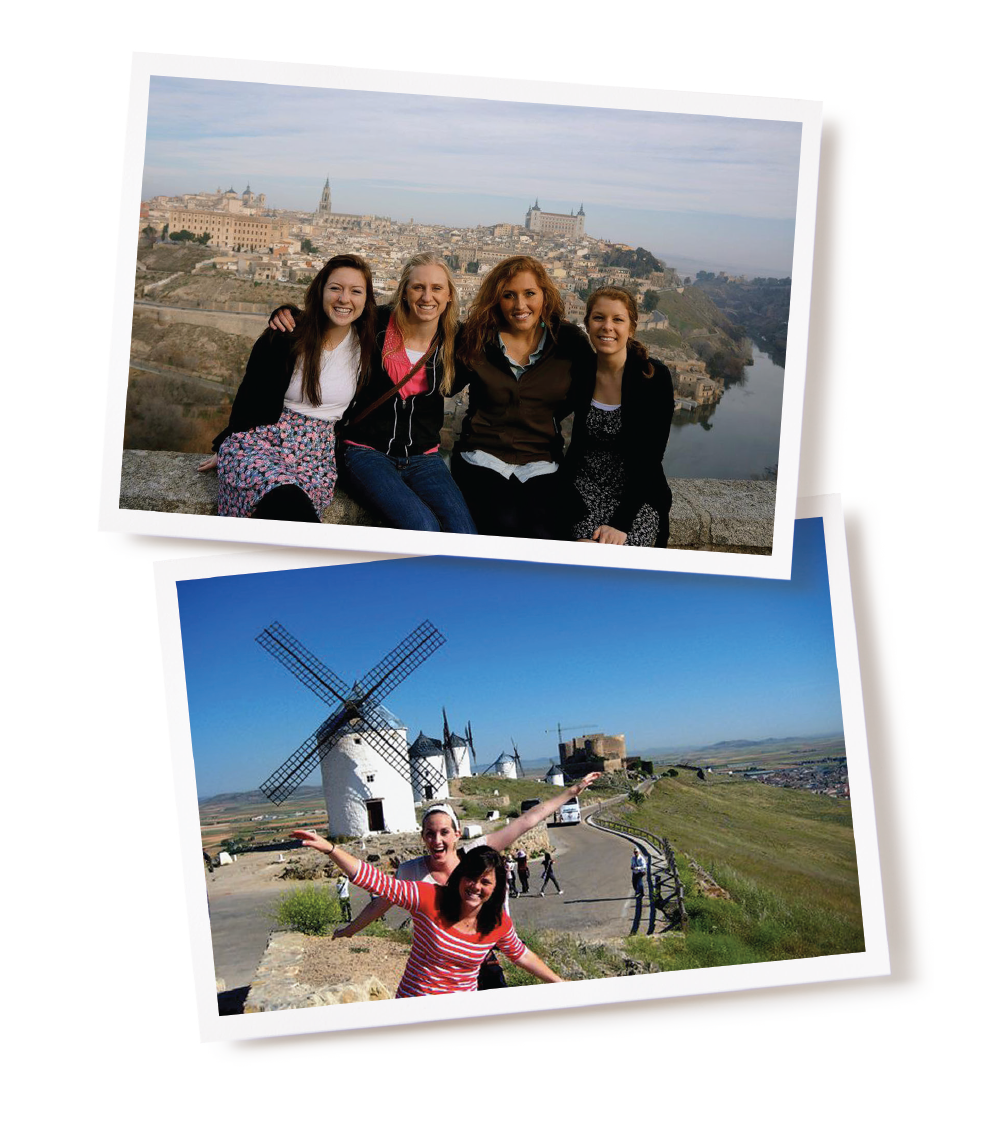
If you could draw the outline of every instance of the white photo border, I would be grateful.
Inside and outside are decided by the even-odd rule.
[[[785,579],[790,577],[806,366],[821,133],[821,103],[811,101],[579,85],[509,79],[509,101],[792,121],[802,128],[793,256],[792,283],[782,407],[772,551],[769,555],[658,548],[645,553],[627,553],[624,547],[326,524],[293,523],[122,509],[119,504],[122,453],[133,302],[132,287],[142,183],[151,75],[176,77],[503,100],[501,79],[137,53],[133,63],[122,194],[116,295],[114,305],[100,528],[108,531],[240,542],[404,554],[433,554]]]

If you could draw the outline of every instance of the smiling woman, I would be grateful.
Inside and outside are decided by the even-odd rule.
[[[592,351],[582,331],[564,319],[563,300],[541,263],[532,257],[520,256],[503,260],[487,273],[462,331],[459,357],[470,370],[469,410],[452,461],[452,470],[481,534],[558,539],[569,537],[569,517],[576,506],[567,481],[558,474],[563,447],[559,422],[572,411],[592,363]]]
[[[380,515],[387,526],[398,529],[471,534],[477,532],[467,506],[438,451],[444,418],[444,398],[462,389],[468,375],[454,366],[459,310],[457,290],[443,258],[427,251],[411,258],[404,266],[391,305],[379,307],[378,324],[368,379],[354,402],[344,430],[342,456],[347,490],[370,510]],[[295,312],[286,306],[273,312],[271,329],[293,329]]]
[[[672,378],[666,366],[648,355],[646,348],[633,337],[639,319],[634,297],[620,288],[603,287],[588,296],[585,324],[595,355],[593,391],[578,405],[564,471],[581,501],[581,513],[573,524],[574,539],[615,545],[666,546],[669,534],[669,514],[672,498],[662,466],[674,409]]]
[[[478,972],[491,947],[496,946],[515,964],[546,983],[563,980],[518,939],[510,917],[504,910],[506,878],[501,855],[487,846],[474,849],[457,865],[444,886],[396,879],[359,860],[311,830],[295,830],[291,835],[306,845],[326,854],[355,885],[381,895],[410,912],[414,925],[413,943],[407,965],[396,994],[396,998],[478,990]]]
[[[337,477],[334,428],[368,374],[376,314],[370,267],[357,255],[339,255],[329,260],[309,286],[295,334],[281,336],[267,329],[254,346],[232,408],[228,427],[212,441],[216,455],[200,465],[199,471],[217,470],[219,478],[218,510],[220,515],[320,523],[321,512],[331,501]]]

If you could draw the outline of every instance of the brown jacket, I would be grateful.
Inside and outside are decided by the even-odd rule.
[[[583,397],[584,390],[593,378],[593,353],[584,333],[571,323],[560,322],[555,342],[550,336],[539,359],[516,380],[497,342],[488,344],[482,357],[470,367],[469,409],[456,450],[460,452],[484,451],[510,464],[521,465],[539,461],[560,461],[563,449],[559,423]]]

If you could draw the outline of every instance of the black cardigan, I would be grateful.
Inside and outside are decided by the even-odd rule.
[[[423,366],[428,381],[424,391],[404,398],[398,392],[391,395],[363,420],[345,428],[343,439],[371,447],[395,458],[405,458],[425,453],[440,445],[440,433],[444,423],[445,399],[440,389],[443,378],[442,340],[439,336],[434,353]],[[378,308],[376,344],[373,350],[369,377],[346,415],[353,419],[382,395],[393,388],[394,382],[384,368],[382,355],[386,333],[392,313],[392,306],[385,305]],[[456,364],[454,385],[449,397],[466,385],[471,374],[464,367]]]
[[[666,546],[669,530],[669,514],[672,498],[662,465],[673,416],[674,402],[672,377],[666,366],[655,358],[649,359],[656,370],[650,379],[643,376],[641,359],[630,351],[622,377],[622,429],[613,446],[624,458],[626,473],[626,484],[618,505],[607,524],[625,532],[629,530],[641,506],[648,502],[659,515],[659,530],[656,546]],[[564,471],[573,483],[583,460],[587,446],[586,419],[591,397],[591,393],[577,406],[571,440],[564,464]]]
[[[254,344],[245,373],[232,407],[228,426],[213,440],[212,450],[217,453],[221,444],[231,434],[249,431],[259,426],[277,423],[283,411],[285,395],[289,387],[295,363],[292,347],[294,335],[267,328]]]

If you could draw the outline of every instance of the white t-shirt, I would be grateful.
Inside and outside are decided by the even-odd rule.
[[[315,407],[303,397],[303,358],[298,358],[284,401],[284,407],[294,412],[323,420],[337,420],[341,418],[355,394],[360,356],[359,340],[357,334],[350,328],[346,338],[333,350],[323,350],[321,360],[320,384],[321,404]]]

